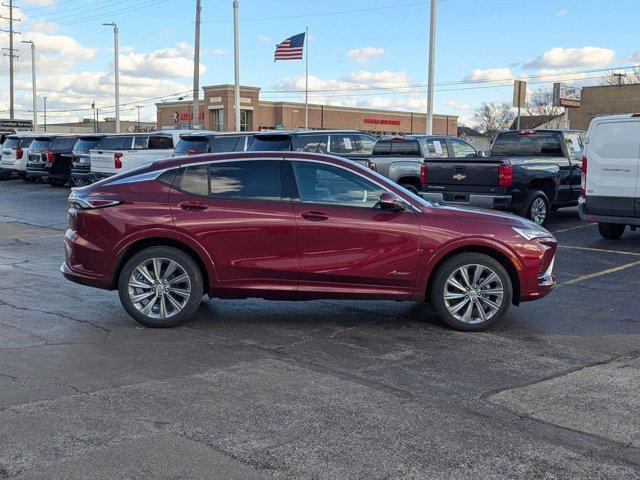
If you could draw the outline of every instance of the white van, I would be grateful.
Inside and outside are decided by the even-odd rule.
[[[597,117],[592,120],[587,135],[582,167],[582,187],[579,202],[579,210],[581,219],[598,223],[600,234],[606,239],[620,239],[627,225],[634,231],[640,224],[640,113]]]

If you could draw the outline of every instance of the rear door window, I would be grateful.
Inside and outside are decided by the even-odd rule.
[[[356,143],[354,138],[352,134],[330,134],[330,149],[332,153],[343,154],[353,154],[357,153]]]
[[[254,161],[222,162],[215,162],[210,165],[210,195],[215,198],[232,199],[273,200],[281,200],[282,192],[280,170],[280,162],[276,160],[256,160]]]
[[[148,143],[148,149],[155,150],[174,150],[173,138],[168,136],[155,136],[153,135],[148,137],[147,145]]]
[[[453,158],[473,158],[477,157],[477,152],[472,146],[467,143],[460,140],[455,139],[451,139],[450,141],[453,152]]]
[[[568,132],[564,134],[565,147],[568,154],[571,159],[576,162],[581,161],[583,155],[584,147],[584,134],[581,132]]]
[[[148,149],[149,137],[143,136],[135,136],[134,139],[133,148],[136,149]]]
[[[430,138],[425,140],[425,154],[427,158],[447,158],[450,156],[448,150],[445,138],[437,139],[432,139]]]
[[[129,136],[110,136],[108,137],[103,137],[98,144],[97,149],[102,150],[128,150],[132,148],[133,137]]]
[[[300,152],[327,153],[327,135],[295,135],[292,140],[292,147],[293,151]]]
[[[371,155],[373,151],[376,141],[375,137],[369,135],[359,134],[355,134],[354,137],[356,144],[356,149],[359,154],[367,155]]]

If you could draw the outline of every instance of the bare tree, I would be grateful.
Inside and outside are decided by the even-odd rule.
[[[634,69],[630,71],[620,72],[613,71],[600,79],[600,84],[605,86],[616,85],[623,85],[636,84],[640,83],[640,67]]]
[[[498,133],[508,129],[515,117],[515,115],[510,104],[505,102],[501,103],[500,102],[488,103],[483,102],[481,106],[474,111],[474,120],[476,129],[488,136],[493,140]]]
[[[556,116],[562,113],[562,108],[553,106],[553,90],[538,89],[532,91],[527,100],[527,102],[524,107],[524,112],[528,115],[551,115]]]

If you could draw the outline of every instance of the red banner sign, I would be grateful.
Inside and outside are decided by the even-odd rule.
[[[400,120],[383,119],[371,118],[364,118],[364,123],[366,124],[383,125],[400,126],[401,122]]]

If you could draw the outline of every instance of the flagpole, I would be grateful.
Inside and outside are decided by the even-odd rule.
[[[309,129],[308,120],[309,122],[308,88],[308,64],[309,58],[308,60],[309,46],[309,29],[307,26],[305,37],[305,129]]]

